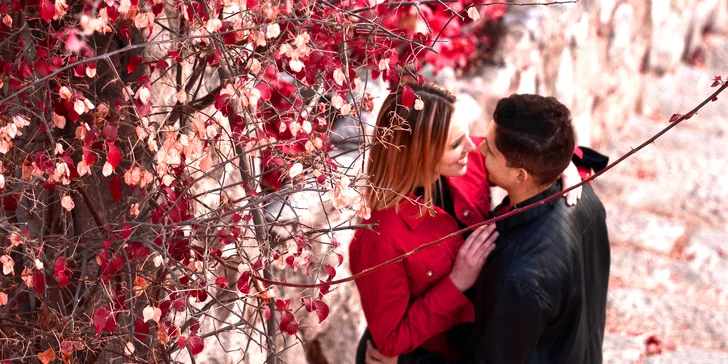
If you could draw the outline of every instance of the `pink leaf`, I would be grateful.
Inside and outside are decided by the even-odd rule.
[[[194,334],[190,334],[188,338],[188,343],[190,350],[191,354],[194,356],[202,352],[204,348],[204,343],[202,339],[198,336]]]
[[[116,175],[110,180],[109,185],[109,189],[114,200],[120,203],[121,202],[122,192],[122,186],[121,182],[120,175]]]
[[[113,143],[109,143],[108,146],[108,153],[107,157],[108,161],[114,169],[118,166],[121,160],[121,153],[119,149]]]
[[[672,115],[669,121],[671,123],[672,123],[678,120],[682,117],[682,114],[678,113],[676,113]]]
[[[269,321],[271,315],[271,311],[270,306],[266,306],[265,313],[265,320],[266,322]]]
[[[402,105],[408,108],[413,104],[415,98],[414,91],[408,85],[404,85],[403,87],[402,96]]]
[[[134,73],[134,72],[138,66],[142,63],[142,59],[140,55],[134,55],[129,61],[127,64],[127,71],[129,74]]]

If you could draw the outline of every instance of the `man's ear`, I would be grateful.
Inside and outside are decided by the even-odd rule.
[[[531,178],[530,174],[524,169],[522,168],[518,168],[516,169],[515,170],[516,176],[516,180],[519,185],[523,185],[529,182]]]

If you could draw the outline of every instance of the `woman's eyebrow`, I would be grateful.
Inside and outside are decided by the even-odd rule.
[[[464,134],[454,142],[450,145],[453,146],[455,146],[462,142],[464,137],[465,137],[465,134]]]

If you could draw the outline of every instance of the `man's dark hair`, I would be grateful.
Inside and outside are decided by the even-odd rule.
[[[509,167],[522,168],[530,173],[538,185],[545,185],[553,183],[568,165],[574,152],[575,138],[569,109],[554,98],[535,95],[521,95],[515,94],[499,101],[494,112],[495,132],[496,137],[495,144],[505,158]]]

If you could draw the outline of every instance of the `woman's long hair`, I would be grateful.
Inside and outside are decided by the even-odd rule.
[[[456,99],[453,94],[433,84],[419,86],[415,83],[406,83],[423,103],[421,110],[416,110],[414,105],[407,108],[401,105],[402,95],[402,87],[389,94],[385,100],[379,113],[374,134],[374,145],[370,151],[370,159],[367,170],[371,187],[366,199],[371,210],[380,210],[394,206],[398,208],[403,197],[420,187],[424,188],[424,202],[431,202],[433,197],[433,182],[438,178],[436,167],[443,155],[445,150]]]

